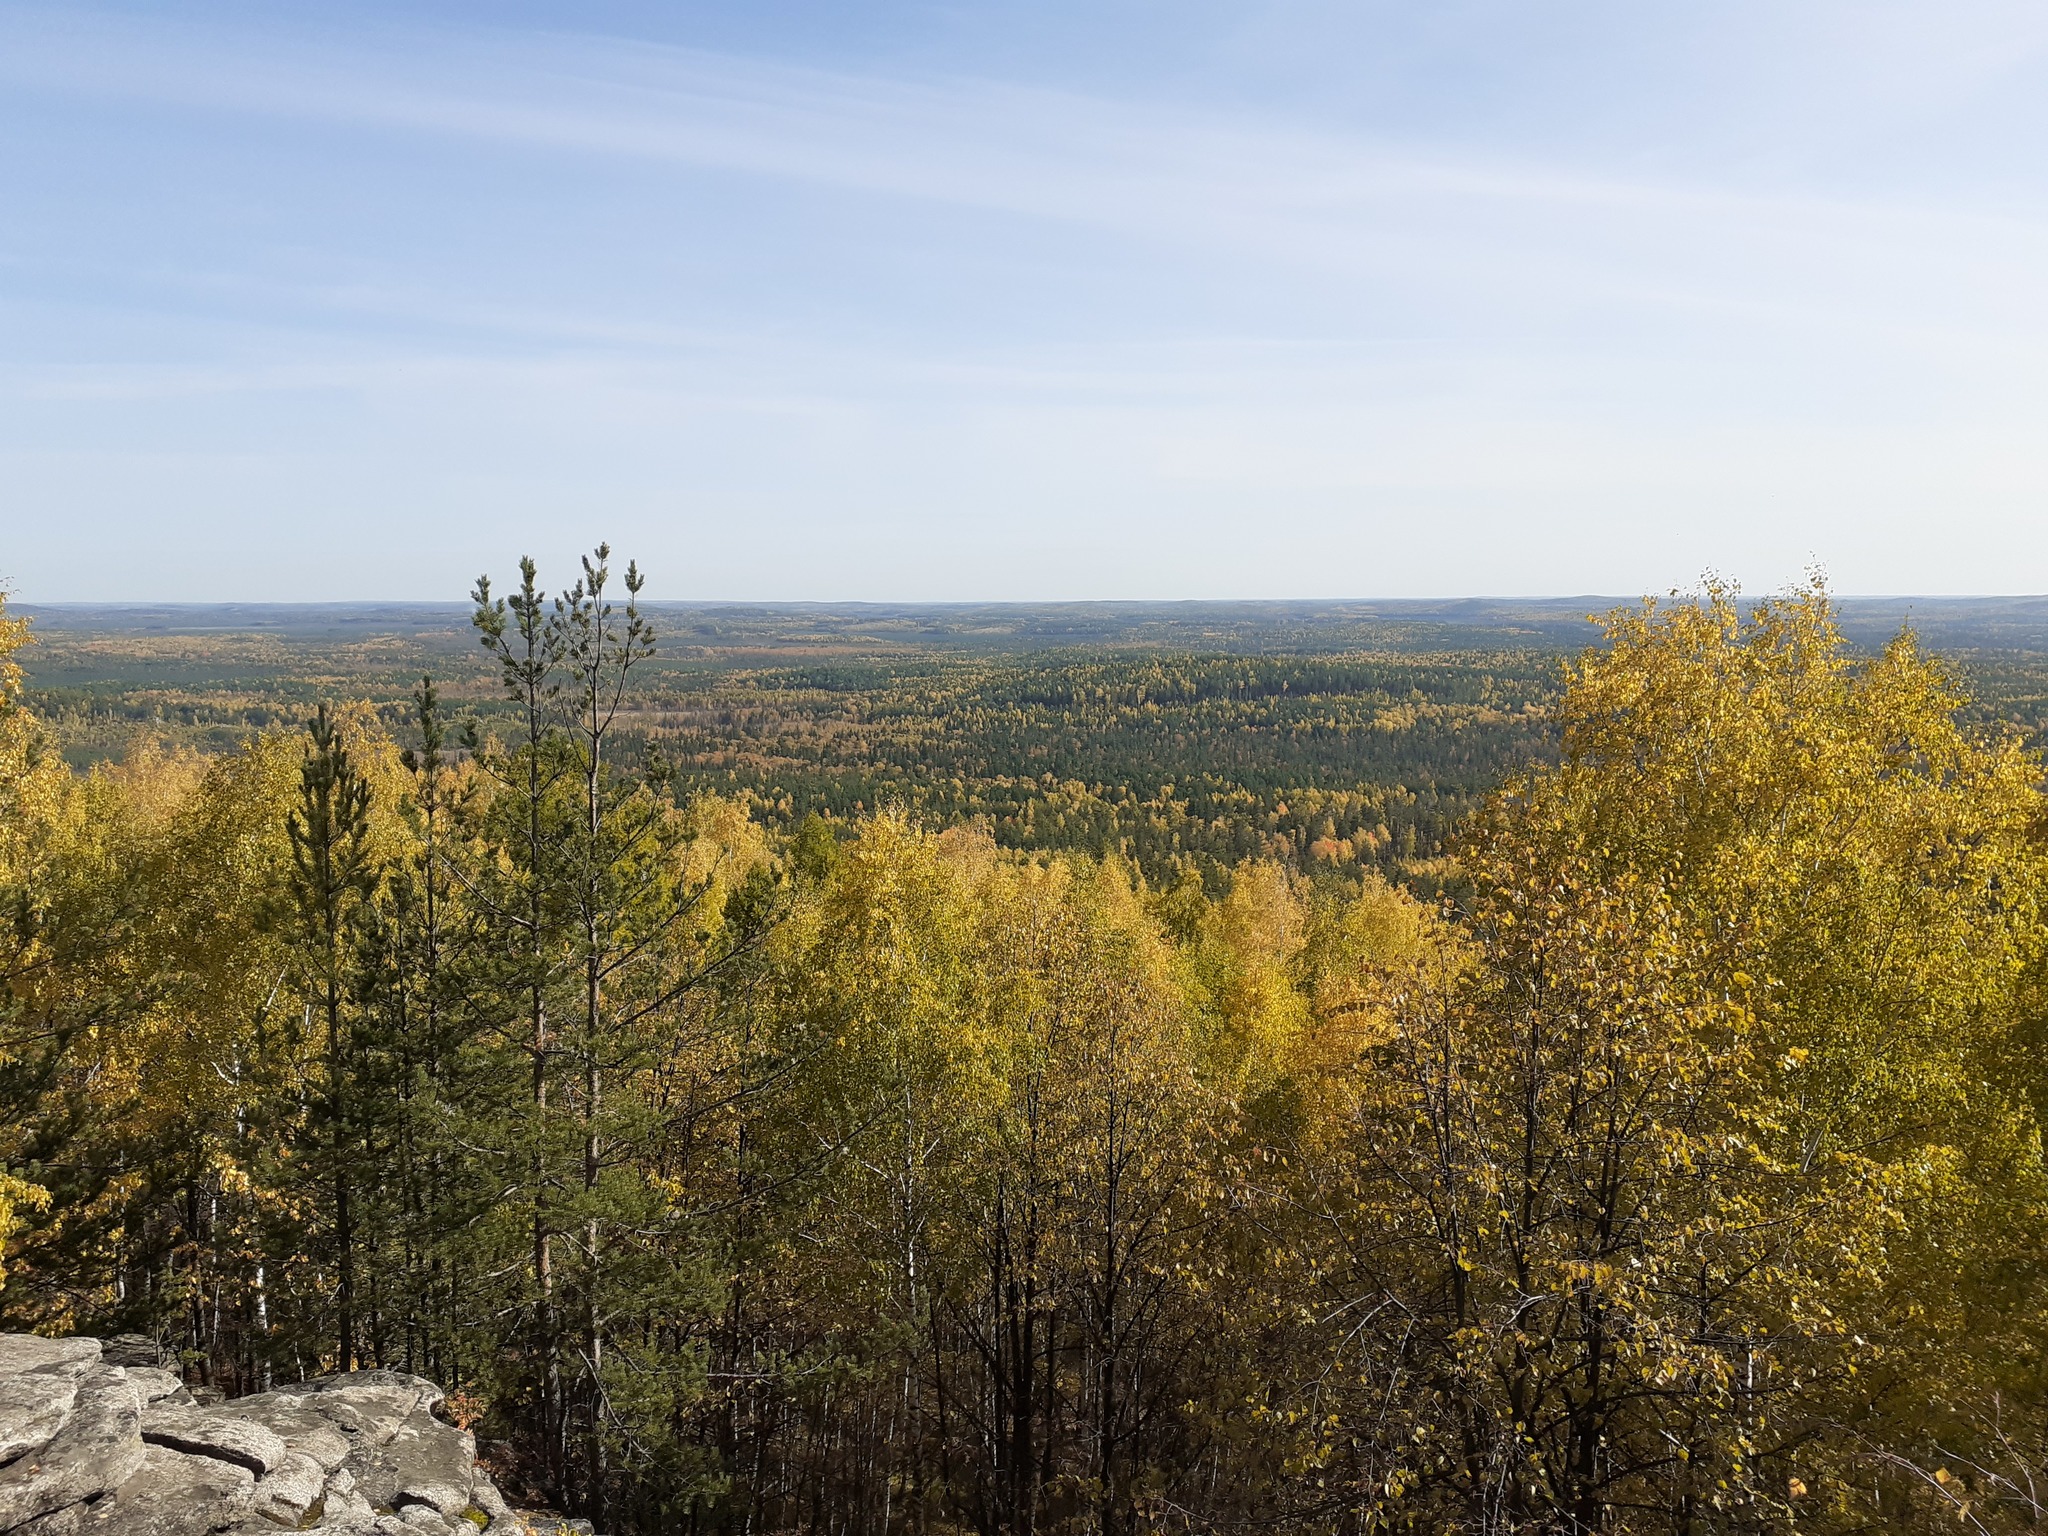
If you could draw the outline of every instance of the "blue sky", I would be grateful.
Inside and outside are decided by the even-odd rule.
[[[22,600],[458,598],[475,572],[532,551],[558,572],[599,537],[642,560],[662,598],[944,599],[1622,593],[1682,586],[1710,567],[1764,590],[1819,562],[1843,592],[2010,592],[2048,589],[2048,8],[2035,4],[1248,3],[808,4],[13,5],[0,0],[0,575]]]

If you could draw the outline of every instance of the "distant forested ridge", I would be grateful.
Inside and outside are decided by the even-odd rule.
[[[508,1487],[616,1532],[1497,1533],[2032,1530],[2048,1515],[2048,1168],[2048,846],[2032,653],[1987,642],[1944,661],[1808,588],[1758,605],[1720,588],[1610,612],[1589,649],[1568,649],[1564,613],[1194,608],[1128,617],[1111,646],[1095,609],[739,613],[680,628],[600,548],[565,587],[481,581],[463,615],[239,617],[213,634],[178,616],[0,618],[0,1325],[159,1335],[194,1380],[234,1393],[353,1365],[434,1375]],[[2033,622],[2023,606],[1985,619],[1996,642]]]
[[[877,622],[822,628],[808,611],[717,618],[651,610],[665,637],[615,724],[618,751],[636,758],[651,747],[682,786],[744,797],[762,822],[788,831],[813,812],[843,820],[892,806],[933,827],[979,822],[1003,847],[1121,855],[1155,879],[1202,878],[1216,891],[1239,860],[1262,856],[1349,877],[1366,868],[1433,892],[1451,826],[1506,773],[1554,748],[1544,709],[1556,693],[1562,618],[1550,629],[1275,618],[1261,609],[1254,618],[1153,625],[1159,649],[1134,645],[1152,629],[1027,618]],[[416,739],[410,695],[422,670],[433,672],[444,707],[490,731],[517,725],[466,635],[433,610],[382,614],[368,635],[330,613],[64,611],[68,626],[46,634],[27,698],[75,766],[128,755],[141,740],[223,752],[302,719],[322,700],[366,700],[394,740]],[[1115,639],[1110,648],[1074,649],[1075,632]]]

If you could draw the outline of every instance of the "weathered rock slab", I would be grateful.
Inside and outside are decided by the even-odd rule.
[[[235,1400],[208,1411],[220,1418],[250,1422],[262,1426],[281,1438],[290,1452],[308,1455],[329,1472],[341,1466],[352,1450],[352,1439],[308,1404],[304,1396],[283,1392],[272,1392]]]
[[[190,1402],[191,1398],[180,1378],[169,1370],[155,1367],[126,1367],[125,1371],[130,1384],[134,1386],[146,1408],[149,1404],[167,1399],[182,1402]]]
[[[289,1452],[281,1465],[261,1480],[255,1501],[256,1512],[280,1525],[297,1528],[314,1507],[322,1503],[327,1474],[317,1461],[301,1452]]]
[[[360,1466],[353,1463],[365,1496],[374,1505],[403,1512],[407,1506],[424,1505],[447,1517],[459,1515],[476,1505],[473,1493],[476,1480],[474,1440],[468,1433],[422,1414],[406,1419],[391,1440],[360,1456]]]
[[[37,1518],[113,1491],[133,1474],[143,1460],[140,1400],[119,1369],[91,1364],[80,1371],[70,1414],[47,1443],[0,1469],[0,1531],[9,1531]],[[68,1370],[74,1362],[65,1360],[59,1368]]]
[[[97,1340],[0,1335],[0,1533],[11,1536],[269,1536],[281,1529],[351,1532],[358,1536],[465,1536],[527,1531],[476,1463],[473,1437],[434,1416],[443,1394],[430,1382],[391,1371],[365,1371],[311,1381],[227,1403],[196,1401],[146,1338],[115,1340],[121,1365],[103,1360]]]
[[[164,1366],[169,1353],[155,1340],[146,1335],[127,1333],[99,1341],[102,1363],[129,1369],[140,1368],[156,1368]]]
[[[32,1335],[0,1334],[0,1378],[11,1378],[23,1374],[75,1367],[79,1370],[101,1364],[96,1340],[80,1338],[50,1339]]]
[[[110,1508],[94,1508],[83,1529],[116,1532],[124,1536],[201,1536],[239,1520],[250,1510],[256,1478],[247,1468],[209,1456],[192,1455],[154,1444],[145,1447],[142,1465],[113,1495]]]
[[[153,1406],[144,1412],[140,1428],[145,1442],[191,1455],[209,1457],[243,1467],[255,1477],[264,1477],[282,1465],[288,1453],[286,1443],[270,1429],[250,1420],[225,1417],[196,1406],[176,1405],[167,1407]]]
[[[38,1372],[0,1380],[0,1463],[10,1463],[28,1451],[36,1450],[47,1444],[69,1417],[77,1391],[77,1382],[62,1375]]]

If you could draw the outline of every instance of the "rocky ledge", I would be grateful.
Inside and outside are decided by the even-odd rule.
[[[472,1435],[434,1416],[444,1394],[428,1380],[378,1369],[331,1376],[232,1401],[200,1405],[171,1372],[141,1361],[155,1357],[133,1346],[103,1350],[100,1340],[0,1334],[0,1532],[37,1536],[101,1533],[105,1536],[274,1536],[280,1529],[354,1532],[361,1536],[499,1536],[528,1529],[477,1465]]]

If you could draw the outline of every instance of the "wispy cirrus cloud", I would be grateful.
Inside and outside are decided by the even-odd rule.
[[[1486,157],[1357,133],[1343,135],[1257,118],[970,78],[887,78],[565,33],[540,37],[391,29],[359,42],[241,34],[131,17],[0,14],[0,76],[20,88],[164,103],[213,114],[308,121],[777,178],[878,196],[1092,227],[1166,247],[1188,241],[1332,274],[1409,265],[1445,283],[1518,273],[1521,287],[1556,275],[1550,265],[1569,255],[1615,299],[1715,303],[1772,313],[1774,287],[1790,301],[1779,319],[1854,302],[1879,287],[1948,276],[1998,284],[2002,303],[2048,248],[2048,212],[2038,218],[1945,205],[1937,199],[1747,190],[1693,178],[1626,178],[1505,155]]]
[[[395,537],[424,518],[482,537],[509,504],[534,523],[599,493],[646,535],[717,552],[706,592],[956,595],[1300,590],[1289,555],[1231,548],[1231,518],[1324,548],[1319,571],[1372,555],[1371,592],[1666,585],[1702,562],[1785,574],[1876,526],[1942,512],[2004,530],[2048,483],[2048,447],[2024,425],[2048,405],[2048,214],[1928,180],[1750,174],[1738,161],[1598,152],[1229,100],[989,78],[968,68],[801,65],[756,55],[587,35],[383,21],[342,28],[19,7],[0,11],[14,228],[0,227],[0,399],[0,469],[29,504],[193,536],[214,506],[345,505]],[[2035,47],[2023,28],[1942,86],[1949,97]],[[1862,580],[1893,588],[1928,562],[1886,555]],[[1044,557],[1000,554],[1024,518],[1044,534]],[[1984,585],[1955,550],[1943,582]],[[146,532],[133,580],[163,569]],[[737,515],[766,539],[728,536]]]

